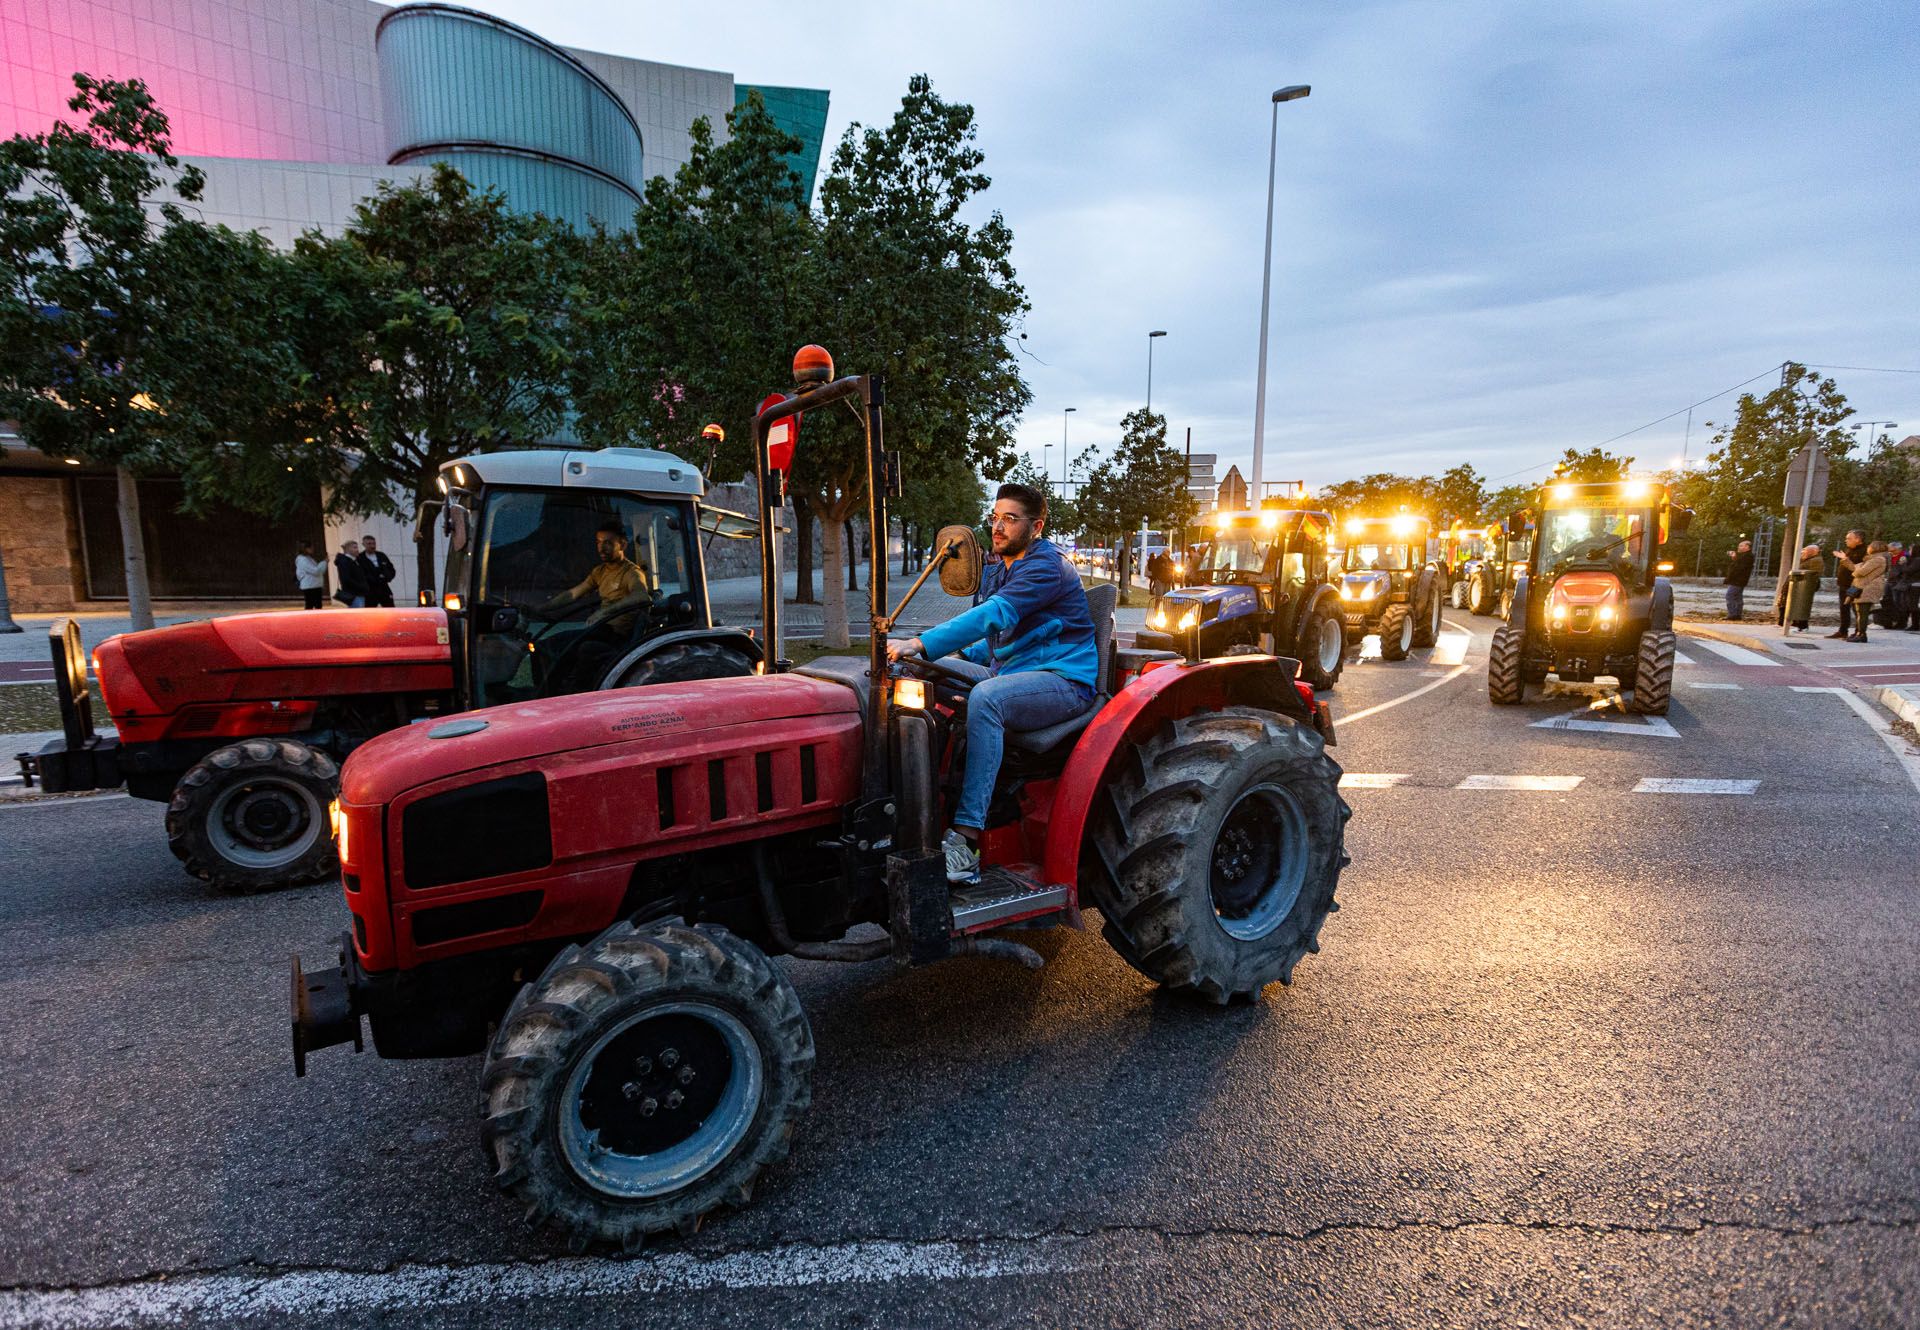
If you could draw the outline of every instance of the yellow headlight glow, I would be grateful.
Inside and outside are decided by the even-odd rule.
[[[1573,486],[1569,484],[1558,484],[1551,487],[1549,491],[1550,496],[1553,500],[1563,502],[1569,501],[1573,498],[1574,492]]]
[[[1631,501],[1644,500],[1651,493],[1651,485],[1645,481],[1633,481],[1624,485],[1621,492],[1623,497]]]
[[[1346,528],[1349,534],[1358,535],[1364,533],[1367,524],[1364,518],[1354,518],[1347,521]]]
[[[350,859],[348,839],[348,824],[342,813],[338,799],[329,803],[329,816],[331,828],[336,844],[338,857],[343,863]]]
[[[926,691],[925,682],[920,679],[903,677],[895,681],[894,696],[894,704],[904,709],[923,710],[926,706]]]
[[[1167,619],[1164,609],[1154,612],[1149,618],[1149,626],[1158,629],[1164,630],[1167,626]]]
[[[1182,631],[1190,631],[1198,625],[1198,609],[1190,609],[1179,619],[1178,628]]]
[[[1389,527],[1396,537],[1405,538],[1412,535],[1416,529],[1418,519],[1405,515],[1393,517]]]

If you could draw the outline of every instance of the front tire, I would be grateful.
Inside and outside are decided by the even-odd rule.
[[[1650,715],[1665,715],[1669,708],[1678,637],[1671,631],[1653,630],[1642,634],[1639,641],[1632,693],[1627,706],[1635,713]]]
[[[616,679],[610,674],[597,686],[602,690],[709,679],[747,676],[754,672],[754,665],[744,654],[713,642],[681,642],[666,646],[629,666]]]
[[[1382,615],[1379,630],[1382,658],[1388,661],[1398,661],[1406,659],[1414,643],[1414,630],[1410,607],[1405,604],[1395,604],[1388,607]]]
[[[1456,580],[1451,585],[1449,591],[1449,601],[1452,608],[1463,611],[1468,608],[1468,584],[1462,580]]]
[[[253,893],[319,880],[338,867],[327,809],[338,792],[339,767],[326,753],[294,740],[253,739],[216,749],[188,770],[177,785],[165,816],[169,847],[188,872],[227,892]]]
[[[1489,660],[1488,687],[1490,700],[1496,705],[1517,705],[1523,702],[1525,686],[1522,670],[1524,638],[1512,626],[1503,624],[1494,631]]]
[[[1442,621],[1442,594],[1438,583],[1436,579],[1429,583],[1424,611],[1417,618],[1411,645],[1420,648],[1431,648],[1436,644]]]
[[[1346,644],[1346,635],[1338,610],[1330,610],[1323,604],[1310,614],[1300,645],[1300,658],[1302,662],[1302,677],[1319,692],[1334,689],[1344,668]]]
[[[1124,960],[1158,983],[1224,1004],[1235,997],[1253,999],[1271,982],[1288,983],[1300,958],[1315,951],[1345,863],[1344,826],[1350,813],[1337,788],[1341,772],[1313,731],[1290,717],[1238,706],[1182,717],[1136,747],[1119,777],[1105,786],[1109,803],[1092,836],[1098,863],[1093,897],[1105,917],[1105,934]]]
[[[1479,616],[1488,616],[1493,614],[1497,608],[1497,597],[1493,594],[1489,580],[1483,573],[1476,573],[1470,581],[1468,595],[1468,608],[1472,614]]]
[[[620,923],[583,946],[569,946],[513,1001],[489,1050],[483,1075],[483,1143],[500,1185],[524,1205],[528,1225],[558,1231],[576,1251],[598,1244],[637,1250],[648,1236],[671,1230],[687,1236],[720,1204],[745,1205],[763,1168],[786,1157],[799,1121],[810,1103],[815,1044],[792,983],[758,949],[718,927]]]

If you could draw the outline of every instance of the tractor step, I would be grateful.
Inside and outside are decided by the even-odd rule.
[[[977,932],[1034,916],[1065,910],[1069,902],[1069,888],[1063,885],[1035,886],[1035,879],[1001,865],[982,867],[980,882],[953,889],[951,896],[954,931],[961,934]]]

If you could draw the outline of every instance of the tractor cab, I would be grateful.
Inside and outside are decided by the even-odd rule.
[[[1526,550],[1526,562],[1514,582],[1505,625],[1496,631],[1489,668],[1489,694],[1497,704],[1519,703],[1527,685],[1554,675],[1567,682],[1584,683],[1608,676],[1619,682],[1632,710],[1662,715],[1668,706],[1675,649],[1672,591],[1663,546],[1686,531],[1692,512],[1673,503],[1668,485],[1654,480],[1624,479],[1604,482],[1551,482],[1542,492]]]
[[[1344,528],[1345,544],[1340,590],[1346,639],[1351,645],[1372,634],[1379,634],[1382,657],[1388,660],[1403,660],[1412,648],[1432,646],[1437,639],[1447,582],[1442,564],[1428,556],[1433,524],[1425,517],[1402,513],[1389,517],[1359,517],[1348,520]]]
[[[1505,552],[1505,530],[1502,524],[1472,525],[1456,520],[1440,538],[1439,561],[1447,576],[1452,607],[1485,616],[1494,613],[1499,601]]]
[[[1334,526],[1331,515],[1321,511],[1269,509],[1219,512],[1211,518],[1210,539],[1184,573],[1184,584],[1161,597],[1135,640],[1136,647],[1212,657],[1235,651],[1268,651],[1301,659],[1303,676],[1317,689],[1332,688],[1341,670],[1345,651],[1339,628],[1339,597],[1332,587],[1327,539]]]
[[[481,455],[448,464],[441,472],[448,554],[443,604],[465,651],[464,704],[478,707],[654,681],[670,665],[675,679],[749,673],[760,659],[760,647],[748,633],[712,624],[702,559],[701,534],[752,538],[751,520],[698,504],[705,485],[697,468],[675,455],[649,449],[614,448],[591,452],[524,451]]]

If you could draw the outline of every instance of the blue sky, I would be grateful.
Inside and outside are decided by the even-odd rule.
[[[1435,472],[1465,459],[1490,476],[1538,476],[1563,447],[1592,445],[1791,359],[1834,365],[1920,369],[1920,153],[1920,13],[1906,3],[1558,3],[976,4],[694,5],[479,0],[481,6],[567,44],[734,72],[741,81],[831,88],[830,140],[851,120],[886,120],[914,71],[976,108],[996,205],[1016,232],[1015,257],[1033,303],[1025,364],[1035,400],[1020,429],[1022,444],[1059,474],[1062,407],[1073,406],[1072,449],[1118,436],[1118,419],[1146,396],[1146,332],[1159,327],[1152,393],[1173,434],[1246,469],[1251,443],[1271,89],[1309,82],[1313,96],[1281,107],[1265,475],[1321,484],[1372,470]],[[1834,372],[1858,411],[1920,434],[1920,374]],[[1684,418],[1613,444],[1657,468],[1681,454]],[[1728,396],[1694,413],[1693,453],[1734,404]]]

